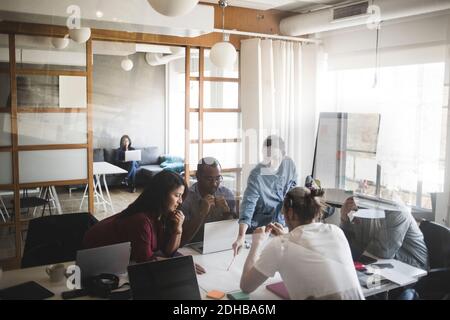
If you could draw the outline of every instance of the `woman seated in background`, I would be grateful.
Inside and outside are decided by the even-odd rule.
[[[251,248],[244,267],[240,285],[243,292],[251,292],[255,290],[269,277],[273,277],[275,273],[279,272],[289,293],[291,299],[364,299],[352,258],[350,249],[344,234],[340,228],[330,224],[318,223],[323,207],[320,197],[325,193],[321,190],[297,187],[288,192],[283,202],[283,213],[290,233],[284,234],[282,225],[278,223],[273,223],[255,230]],[[258,257],[262,244],[267,238],[270,233],[277,235],[266,246]]]
[[[84,237],[83,243],[86,248],[92,248],[126,242],[131,242],[131,260],[138,263],[154,259],[156,252],[161,251],[162,255],[168,257],[173,255],[179,247],[181,238],[184,215],[178,208],[187,194],[188,188],[181,176],[169,171],[162,171],[153,177],[150,183],[139,197],[123,211],[98,223],[88,230]]]
[[[116,155],[116,160],[120,167],[127,171],[128,173],[124,180],[122,184],[129,186],[132,193],[136,192],[135,182],[136,178],[136,173],[139,166],[137,161],[125,161],[125,152],[135,150],[131,145],[132,143],[130,137],[127,135],[123,135],[120,140],[120,146],[117,150]]]

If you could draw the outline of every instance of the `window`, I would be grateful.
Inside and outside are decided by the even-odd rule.
[[[448,103],[448,87],[444,87],[445,62],[428,63],[381,67],[377,70],[373,68],[329,70],[325,71],[319,88],[328,95],[319,95],[319,111],[328,111],[358,113],[377,113],[381,115],[381,124],[376,155],[372,158],[366,155],[362,156],[357,153],[349,153],[347,156],[351,163],[349,169],[352,173],[346,184],[346,188],[355,189],[362,186],[372,192],[377,163],[381,168],[381,196],[388,199],[401,200],[408,205],[431,209],[430,192],[443,192],[445,163],[445,155]]]
[[[183,151],[187,162],[186,175],[191,177],[188,182],[193,183],[198,160],[203,157],[211,156],[217,158],[222,165],[223,173],[229,186],[233,186],[233,190],[239,196],[241,183],[241,139],[240,135],[241,127],[241,112],[239,102],[239,62],[237,61],[233,69],[224,71],[216,68],[209,60],[209,54],[210,50],[202,48],[188,48],[189,64],[189,75],[186,79],[185,69],[186,65],[180,61],[168,63],[169,81],[169,108],[168,112],[169,132],[168,147],[169,153],[179,153]],[[185,92],[186,97],[185,104],[180,100],[174,101],[170,99],[177,93]],[[186,141],[186,145],[182,146],[181,141]],[[185,88],[190,91],[184,92]],[[184,83],[184,79],[189,83]]]

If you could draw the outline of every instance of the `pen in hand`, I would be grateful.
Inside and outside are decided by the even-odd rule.
[[[234,255],[232,260],[230,264],[227,269],[227,271],[229,271],[231,267],[234,262],[236,256]]]

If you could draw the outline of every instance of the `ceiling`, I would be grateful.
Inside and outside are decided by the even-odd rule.
[[[230,6],[242,7],[261,10],[265,10],[274,9],[290,11],[301,12],[324,7],[330,5],[334,5],[340,3],[354,2],[355,0],[351,1],[347,0],[229,0],[228,2]],[[201,0],[201,2],[218,4],[218,1],[216,0]]]

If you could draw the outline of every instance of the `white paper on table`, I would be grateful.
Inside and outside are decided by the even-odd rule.
[[[378,274],[392,282],[396,283],[400,286],[405,286],[409,284],[413,283],[417,280],[413,278],[413,277],[405,275],[400,272],[395,270],[395,269],[384,268],[382,269],[378,268],[369,265],[365,267],[371,272]]]
[[[358,195],[361,197],[355,196],[354,199],[355,203],[357,207],[366,208],[371,208],[381,210],[389,210],[393,211],[398,210],[398,204],[392,201],[386,200],[387,199],[375,198],[362,198],[362,195]]]
[[[384,219],[385,217],[385,211],[380,209],[360,209],[357,211],[352,211],[353,215],[352,213],[353,218],[355,217],[359,218],[372,219]]]
[[[218,290],[227,293],[235,291],[240,291],[240,281],[242,274],[244,265],[250,250],[243,248],[233,261],[234,251],[230,250],[209,254],[193,256],[195,262],[205,268],[206,272],[205,274],[197,275],[197,280],[200,287],[207,292],[214,290]],[[272,240],[269,236],[261,245],[261,251]],[[280,276],[273,278],[268,283],[272,281],[280,281]]]
[[[206,269],[206,273],[201,275],[197,275],[197,280],[200,287],[206,291],[218,290],[226,293],[240,290],[240,280],[243,268],[246,258],[246,254],[238,254],[235,259],[229,270],[227,270],[233,258],[233,250],[229,250],[220,253],[216,253],[208,257],[208,255],[198,256],[193,256],[196,262]]]

